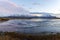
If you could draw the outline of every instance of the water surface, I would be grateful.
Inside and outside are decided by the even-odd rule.
[[[60,32],[60,19],[13,19],[15,20],[11,20],[4,22],[0,23],[0,31],[15,31],[23,33],[35,33],[48,32]]]

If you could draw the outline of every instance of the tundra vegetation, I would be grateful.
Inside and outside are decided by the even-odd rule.
[[[0,32],[0,40],[60,40],[60,33],[53,34],[45,35],[36,35],[26,34],[13,32]]]

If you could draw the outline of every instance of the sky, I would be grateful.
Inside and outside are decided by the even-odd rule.
[[[2,11],[2,15],[1,13],[2,16],[5,12],[7,16],[8,15],[15,13],[21,13],[24,12],[22,13],[26,12],[24,13],[28,12],[26,13],[31,12],[44,12],[56,14],[60,15],[60,0],[0,0],[0,14]]]
[[[28,11],[21,6],[19,5],[16,4],[18,3],[15,3],[10,0],[0,0],[0,16],[4,16],[17,15],[24,15],[29,13],[29,11]]]
[[[60,0],[9,0],[17,4],[18,5],[20,5],[26,9],[31,12],[45,12],[58,14],[60,13]]]

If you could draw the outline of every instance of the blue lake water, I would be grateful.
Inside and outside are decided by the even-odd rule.
[[[13,19],[15,20],[11,20],[4,22],[0,23],[0,31],[15,31],[23,33],[35,33],[48,32],[60,32],[60,19]]]

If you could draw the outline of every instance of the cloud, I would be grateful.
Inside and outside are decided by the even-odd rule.
[[[8,0],[0,0],[1,1],[10,1]]]
[[[32,5],[37,6],[43,6],[39,3],[32,3]]]
[[[4,16],[16,14],[28,14],[29,12],[25,10],[25,9],[20,6],[19,6],[14,3],[7,0],[6,1],[2,0],[1,2],[0,0],[0,16],[3,15]]]

